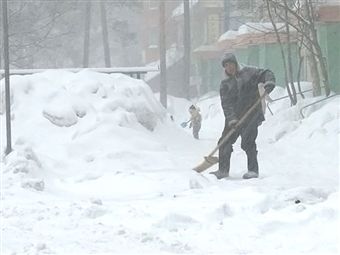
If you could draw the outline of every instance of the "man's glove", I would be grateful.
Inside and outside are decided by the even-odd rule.
[[[266,94],[268,94],[273,90],[275,86],[274,82],[270,81],[266,81],[268,82],[265,82],[264,87],[264,91],[265,89]]]
[[[231,128],[235,128],[235,127],[238,122],[238,120],[236,119],[234,119],[228,122],[228,126]]]

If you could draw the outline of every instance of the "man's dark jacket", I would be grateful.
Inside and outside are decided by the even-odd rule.
[[[226,124],[233,120],[239,120],[256,101],[259,97],[258,84],[263,82],[268,93],[275,87],[275,77],[272,71],[253,67],[244,67],[238,71],[235,77],[230,76],[221,81],[220,89],[220,93],[222,106],[226,120]],[[254,112],[244,124],[245,125],[252,123],[260,125],[264,119],[261,104],[254,110]]]

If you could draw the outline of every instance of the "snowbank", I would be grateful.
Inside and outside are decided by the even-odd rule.
[[[111,153],[132,147],[137,150],[146,148],[157,149],[159,145],[153,145],[148,142],[146,136],[165,118],[165,110],[155,98],[147,84],[140,80],[136,80],[121,74],[103,74],[86,71],[75,73],[60,71],[48,71],[48,72],[31,75],[11,77],[11,89],[12,139],[14,150],[6,159],[6,172],[23,187],[38,190],[44,190],[46,179],[50,178],[55,168],[56,174],[60,174],[78,170],[73,168],[76,161],[92,162],[101,155],[103,150]],[[136,142],[132,144],[126,143],[132,133]],[[1,140],[5,141],[5,132],[2,128]],[[4,152],[5,143],[1,143],[1,151]],[[4,113],[1,117],[1,123],[4,123]],[[2,93],[4,88],[2,79],[1,84]],[[9,181],[8,185],[17,185]],[[129,133],[129,129],[134,131]],[[117,149],[108,149],[112,147]]]

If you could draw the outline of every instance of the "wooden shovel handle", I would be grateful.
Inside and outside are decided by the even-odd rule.
[[[257,100],[252,106],[252,107],[248,109],[248,110],[241,118],[232,129],[228,132],[226,136],[224,136],[220,142],[213,150],[208,156],[209,157],[213,156],[218,149],[224,144],[239,127],[248,117],[256,108],[261,102],[262,100],[266,95],[266,93],[265,93],[261,95],[260,96]]]

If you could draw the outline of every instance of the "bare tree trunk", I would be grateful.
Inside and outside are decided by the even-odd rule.
[[[2,6],[3,25],[4,57],[5,79],[5,94],[6,116],[6,135],[7,141],[5,153],[7,155],[12,151],[11,138],[11,115],[10,106],[11,108],[10,101],[10,86],[9,59],[9,42],[8,23],[7,2],[7,0],[2,0],[2,3],[1,8]]]
[[[4,41],[0,40],[0,69],[3,69],[3,63],[2,65],[3,60],[2,58],[2,54],[4,51],[3,46],[3,42]],[[3,27],[2,20],[0,17],[0,35],[2,36],[4,35],[3,31]],[[0,79],[2,78],[0,74]],[[0,5],[1,7],[1,2]]]
[[[271,0],[266,0],[267,9],[269,17],[274,29],[280,48],[282,58],[284,69],[285,79],[285,83],[287,90],[289,96],[291,101],[291,104],[294,105],[297,103],[293,96],[292,95],[288,82],[288,77],[287,68],[286,59],[283,46],[281,40],[276,24],[272,15],[271,8],[270,4]]]
[[[3,41],[1,39],[0,42],[0,69],[4,68],[2,66],[2,53],[4,53],[3,45]],[[3,21],[2,19],[4,18],[0,18],[0,35],[3,36],[4,36],[3,27]],[[0,7],[3,8],[2,5],[2,3],[0,3]],[[0,74],[0,79],[2,78]]]
[[[288,73],[289,81],[292,91],[292,95],[295,102],[297,102],[296,92],[294,83],[293,74],[292,56],[291,51],[291,46],[290,41],[291,43],[290,36],[289,22],[288,11],[288,7],[287,0],[284,0],[284,4],[286,8],[285,11],[285,24],[287,36],[287,52],[288,56],[287,60],[288,66]]]
[[[303,53],[304,35],[302,34],[298,34],[297,36],[299,44],[298,45],[298,55],[299,61],[297,75],[297,83],[300,96],[304,99],[305,97],[302,91],[301,86],[301,75],[302,65],[304,60]],[[301,12],[301,7],[300,0],[298,0],[298,1],[294,3],[296,4],[295,7],[296,7],[298,12]],[[299,19],[297,22],[298,23],[298,27],[302,28],[303,26],[303,25]]]
[[[190,20],[190,9],[189,0],[183,0],[184,6],[184,89],[183,87],[184,96],[188,99],[190,99],[190,75],[191,55],[191,41]]]
[[[303,61],[304,59],[302,55],[302,51],[303,37],[299,40],[301,40],[301,42],[298,46],[298,55],[299,61],[297,75],[297,83],[300,96],[304,99],[305,97],[302,92],[301,85],[301,73]]]
[[[308,61],[310,68],[312,79],[313,92],[313,96],[320,96],[321,94],[320,79],[317,61],[314,52],[313,48],[314,48],[312,44],[308,41],[307,44],[310,49],[307,52],[308,55],[307,56],[309,61]]]
[[[308,61],[311,73],[312,81],[313,92],[313,96],[320,96],[321,94],[320,77],[316,55],[314,46],[314,42],[311,40],[307,40],[306,45],[308,49],[307,51]],[[306,14],[309,20],[310,20],[311,16],[310,13],[309,4],[307,0],[305,0],[305,8]],[[308,38],[312,38],[311,33],[311,24],[309,24],[307,28],[307,33],[306,37]]]
[[[0,56],[0,69],[3,69],[2,64],[2,54],[1,53],[3,52],[3,48],[1,42],[0,44],[0,53],[1,51]],[[0,34],[3,35],[3,33],[4,32],[0,31]],[[0,80],[2,78],[0,74]]]
[[[232,6],[230,1],[228,0],[224,0],[224,32],[227,32],[229,30],[230,26],[230,12],[231,6]]]
[[[91,2],[89,1],[86,3],[84,19],[85,24],[84,29],[84,39],[83,58],[83,67],[85,68],[89,67],[89,54],[90,48],[89,50],[90,42],[90,32],[91,14]]]
[[[315,16],[314,11],[313,4],[311,0],[306,0],[307,8],[307,15],[311,23],[311,27],[310,32],[311,30],[311,36],[314,43],[315,51],[316,49],[316,54],[318,58],[322,76],[323,76],[323,82],[325,89],[326,96],[329,96],[330,92],[330,87],[328,75],[326,60],[323,56],[322,51],[320,45],[318,41],[317,32],[315,26]]]
[[[102,0],[101,2],[100,0],[101,18],[102,33],[103,39],[104,56],[105,62],[105,67],[111,67],[111,60],[109,44],[107,24],[107,18],[105,6],[105,2]]]
[[[159,21],[160,33],[159,40],[160,60],[160,101],[162,105],[166,108],[167,108],[167,84],[166,73],[167,69],[166,64],[166,44],[165,23],[165,1],[160,1],[160,6],[159,4],[160,10],[160,17]]]

